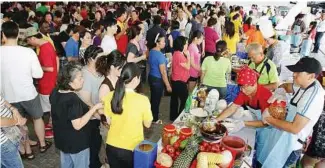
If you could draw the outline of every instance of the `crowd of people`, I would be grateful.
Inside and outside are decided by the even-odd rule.
[[[321,167],[325,165],[324,114],[324,89],[316,79],[322,71],[321,64],[316,59],[309,57],[310,52],[304,52],[297,64],[287,67],[292,73],[294,85],[286,83],[278,77],[284,70],[283,60],[292,56],[291,52],[293,48],[306,48],[304,40],[311,40],[314,45],[312,53],[322,52],[320,46],[325,29],[325,12],[321,13],[314,22],[306,23],[303,19],[305,14],[298,14],[285,35],[277,35],[274,27],[283,19],[276,10],[259,11],[256,4],[248,11],[244,11],[243,6],[228,6],[224,3],[207,4],[203,7],[195,3],[163,2],[32,2],[2,2],[1,7],[1,94],[0,98],[1,114],[1,167],[23,167],[22,159],[35,159],[32,147],[38,146],[41,153],[47,152],[54,140],[55,147],[60,151],[60,163],[62,168],[99,168],[103,165],[99,158],[101,145],[105,142],[107,162],[112,168],[133,167],[133,150],[144,138],[144,127],[148,128],[153,124],[161,123],[159,107],[164,94],[170,94],[169,120],[175,121],[184,108],[188,97],[198,84],[218,91],[222,100],[227,97],[227,84],[231,73],[237,73],[237,83],[240,88],[239,94],[234,101],[217,119],[222,120],[230,116],[241,106],[245,106],[256,114],[256,121],[236,121],[236,130],[246,127],[257,127],[255,153],[252,167],[288,167],[296,164],[311,132],[313,132],[310,144],[306,147],[302,161],[304,167],[312,166]],[[269,117],[268,106],[276,100],[286,100],[286,93],[293,93],[293,99],[288,103],[290,120],[282,121]],[[238,69],[232,67],[231,56],[244,54],[249,61],[248,65]],[[26,124],[27,120],[32,120],[38,141],[29,140],[30,133]],[[143,95],[147,82],[150,88],[150,97]],[[43,122],[45,114],[49,114],[48,123]],[[311,51],[312,45],[308,45],[307,50]],[[106,129],[105,133],[101,134],[101,129]]]

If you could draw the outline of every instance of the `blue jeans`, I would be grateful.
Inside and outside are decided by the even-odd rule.
[[[287,168],[294,167],[296,166],[297,162],[300,158],[302,153],[302,150],[295,150],[297,151],[293,151],[288,158],[284,166],[283,167],[283,168]]]
[[[88,147],[87,149],[86,149],[75,154],[65,153],[61,151],[60,152],[61,168],[89,168],[90,158],[90,152]]]
[[[151,109],[153,116],[153,121],[157,121],[159,118],[159,108],[161,99],[163,95],[164,88],[164,84],[162,79],[149,75],[148,79],[150,87],[151,96],[150,101],[151,105]]]
[[[1,146],[1,168],[22,168],[24,167],[18,149],[19,145],[19,141],[18,141],[15,143],[9,140],[6,140]]]

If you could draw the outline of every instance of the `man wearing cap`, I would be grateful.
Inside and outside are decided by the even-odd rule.
[[[286,93],[293,93],[293,96],[289,102],[287,102],[288,110],[286,120],[279,120],[272,117],[267,110],[263,113],[263,122],[273,126],[272,128],[267,130],[269,136],[263,148],[262,155],[258,156],[258,161],[263,168],[285,167],[289,167],[296,164],[296,162],[299,158],[302,152],[303,145],[304,145],[308,136],[311,132],[315,124],[318,120],[323,109],[325,92],[320,83],[316,79],[317,75],[321,73],[321,65],[316,59],[309,57],[302,57],[295,65],[287,66],[290,71],[294,72],[294,83],[287,83],[280,86],[275,92],[275,94],[267,101],[270,103],[277,101],[286,101]]]
[[[262,46],[260,44],[256,43],[252,43],[246,47],[247,52],[250,59],[248,66],[254,70],[259,73],[258,82],[258,84],[262,85],[266,88],[270,90],[274,90],[278,87],[279,81],[279,79],[276,65],[268,58],[264,55]]]
[[[256,156],[260,155],[261,148],[266,141],[264,140],[265,134],[265,129],[267,129],[266,125],[262,122],[262,112],[269,107],[268,99],[272,96],[271,91],[263,86],[257,83],[259,74],[257,72],[246,66],[241,68],[237,75],[237,82],[241,90],[239,94],[232,104],[224,110],[216,120],[219,121],[223,120],[232,115],[233,115],[240,106],[243,106],[248,108],[252,115],[251,121],[235,121],[235,128],[230,132],[236,132],[240,130],[244,127],[255,127],[256,129],[255,144],[255,148],[256,152],[254,155],[254,160],[256,160]],[[254,164],[257,162],[253,160]]]
[[[46,40],[44,40],[42,34],[37,32],[35,28],[31,27],[27,29],[26,35],[27,43],[31,45],[40,49],[39,52],[38,58],[40,62],[44,74],[42,78],[38,80],[38,91],[40,95],[40,100],[43,111],[44,112],[50,112],[51,108],[51,106],[49,100],[49,96],[56,85],[59,67],[59,59],[51,43]],[[45,127],[49,130],[45,132],[45,138],[53,138],[53,132],[49,129],[51,129],[51,118],[49,121],[50,124]]]

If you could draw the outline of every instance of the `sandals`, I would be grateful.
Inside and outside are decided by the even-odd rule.
[[[40,148],[40,153],[44,153],[51,147],[52,143],[53,142],[47,141],[45,141],[45,146],[40,146],[39,150]]]
[[[25,158],[29,160],[31,160],[35,159],[35,154],[34,156],[33,152],[29,153],[30,154],[26,153],[24,157]]]
[[[22,159],[26,159],[31,160],[35,159],[35,156],[33,152],[29,153],[30,154],[26,153],[22,153],[20,150],[19,153]]]

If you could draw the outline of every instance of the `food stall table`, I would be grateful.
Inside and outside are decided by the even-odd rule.
[[[252,151],[251,152],[249,156],[245,156],[243,160],[250,166],[252,165],[252,161],[254,152],[255,138],[255,134],[256,132],[254,128],[250,128],[246,127],[235,133],[230,133],[229,135],[237,136],[243,138],[241,139],[245,140],[248,145],[251,146]],[[187,112],[183,111],[174,122],[174,123],[181,122],[183,117],[187,114],[188,115],[192,115],[189,113],[185,113]],[[158,154],[163,148],[162,143],[162,139],[160,138],[161,139],[157,142],[158,148]],[[244,120],[252,120],[251,116],[245,116],[241,119]]]

